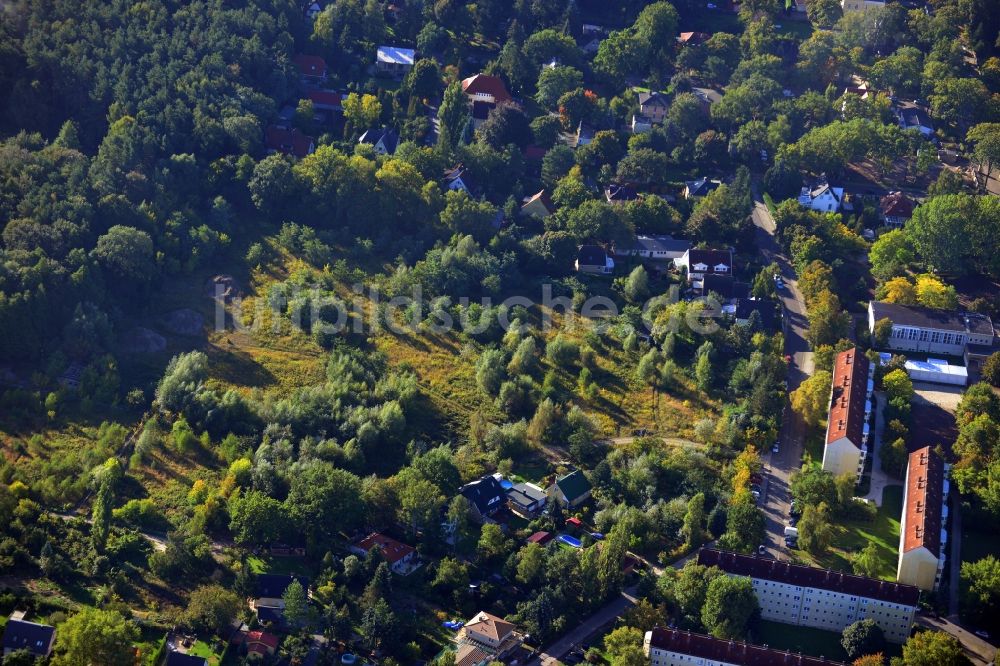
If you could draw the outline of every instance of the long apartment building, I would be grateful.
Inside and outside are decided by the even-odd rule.
[[[711,636],[662,627],[657,627],[645,633],[644,651],[653,666],[843,666],[841,662],[749,644],[744,642],[719,639]]]
[[[760,606],[762,619],[798,626],[805,626],[838,632],[857,621],[871,618],[881,627],[888,642],[903,643],[908,638],[919,599],[919,589],[913,586],[779,561],[712,549],[701,549],[698,559],[700,565],[718,567],[728,575],[750,577]]]
[[[948,467],[936,453],[928,446],[913,452],[909,455],[905,481],[897,575],[898,582],[918,587],[924,590],[933,591],[939,586],[946,559],[947,535],[945,527],[948,515],[947,501],[949,490]]]
[[[869,429],[869,418],[872,411],[871,397],[874,386],[874,367],[857,347],[838,353],[835,359],[822,468],[837,476],[848,473],[860,478],[863,472],[868,451]]]

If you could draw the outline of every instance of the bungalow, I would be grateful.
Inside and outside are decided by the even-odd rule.
[[[454,167],[445,171],[444,176],[444,181],[448,190],[453,191],[463,191],[471,196],[477,188],[467,168],[461,162]]]
[[[591,484],[583,472],[576,470],[556,480],[548,489],[548,494],[560,505],[572,509],[577,508],[588,500],[591,495]]]
[[[914,103],[900,102],[894,110],[899,122],[900,127],[905,130],[912,129],[918,130],[922,136],[929,137],[934,134],[934,128],[932,120],[926,110]]]
[[[691,247],[690,241],[675,239],[668,235],[658,235],[654,236],[638,235],[632,244],[625,246],[620,250],[616,249],[616,253],[625,256],[636,256],[649,259],[660,260],[675,260],[681,258]]]
[[[545,531],[537,531],[526,539],[527,544],[534,543],[543,546],[553,539],[552,533]]]
[[[707,275],[718,275],[731,276],[733,272],[733,262],[732,251],[728,249],[690,249],[679,259],[675,260],[675,265],[679,268],[684,268],[687,272],[688,281],[700,281]]]
[[[803,185],[798,198],[799,204],[814,211],[825,212],[836,212],[840,210],[843,204],[844,196],[844,187],[831,187],[825,178],[820,178],[813,187]]]
[[[495,105],[512,101],[512,97],[507,90],[503,80],[498,77],[479,73],[462,80],[462,90],[466,95],[470,104],[477,102],[484,102],[491,105]]]
[[[297,129],[289,129],[272,125],[265,130],[265,146],[269,154],[280,153],[293,156],[301,159],[315,151],[315,140],[310,136],[304,134]]]
[[[472,516],[477,522],[485,523],[505,504],[506,494],[500,483],[499,475],[487,475],[478,480],[468,483],[461,487],[460,492],[469,502]]]
[[[368,130],[359,137],[358,144],[367,144],[373,146],[377,154],[382,155],[393,155],[399,143],[399,136],[394,130],[387,128],[377,128]]]
[[[594,139],[596,131],[593,127],[588,124],[581,121],[578,126],[575,136],[574,147],[580,147],[590,144]]]
[[[507,492],[508,506],[515,513],[529,520],[545,507],[547,500],[547,495],[543,489],[534,484],[522,482],[514,485]]]
[[[373,548],[377,548],[392,571],[399,575],[408,575],[418,568],[420,564],[416,549],[409,545],[398,541],[386,535],[379,533],[372,533],[350,548],[357,554],[367,554]]]
[[[165,666],[208,666],[208,661],[206,658],[188,654],[172,650],[168,650]]]
[[[605,195],[607,202],[615,204],[623,204],[640,198],[637,192],[632,186],[611,183],[605,190]]]
[[[413,67],[415,58],[415,51],[412,49],[395,46],[384,45],[377,47],[376,58],[376,70],[380,73],[396,77],[402,77]]]
[[[318,85],[323,83],[327,80],[328,72],[327,65],[322,57],[302,54],[298,54],[291,59],[298,69],[301,82],[306,85]]]
[[[535,194],[524,199],[520,211],[520,215],[533,217],[540,219],[547,217],[555,212],[555,206],[544,189]]]
[[[914,204],[908,197],[901,192],[895,191],[881,198],[879,206],[879,216],[885,225],[898,228],[903,226],[912,216]]]
[[[249,601],[250,608],[255,611],[259,620],[268,622],[281,623],[283,618],[284,603],[283,596],[293,581],[298,581],[306,592],[309,587],[309,579],[304,577],[279,574],[260,574],[255,577],[253,595]]]
[[[575,262],[575,271],[583,273],[607,275],[612,273],[614,269],[614,260],[607,252],[605,248],[599,245],[591,244],[579,246],[577,258]]]
[[[696,180],[685,182],[685,187],[683,195],[685,199],[691,199],[703,197],[718,188],[722,184],[720,180],[710,179],[703,177]]]
[[[662,123],[665,119],[670,106],[670,101],[666,94],[656,91],[650,92],[640,92],[638,96],[639,106],[641,115],[647,118],[653,123]]]
[[[55,628],[49,625],[26,621],[23,619],[26,613],[17,611],[11,614],[4,629],[3,638],[3,657],[18,650],[26,650],[37,658],[45,658],[51,654],[55,638]]]

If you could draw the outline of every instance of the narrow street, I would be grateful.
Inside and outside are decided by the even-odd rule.
[[[784,313],[784,346],[786,355],[791,358],[788,368],[787,389],[790,393],[813,372],[813,356],[805,336],[808,328],[805,303],[797,284],[797,277],[794,269],[775,238],[776,224],[759,192],[755,187],[752,217],[756,230],[756,242],[765,263],[775,262],[779,267],[785,286],[778,293]],[[770,556],[780,559],[784,548],[784,528],[789,515],[791,498],[790,487],[790,474],[801,465],[806,427],[790,409],[786,409],[779,438],[779,452],[762,451],[762,458],[765,465],[765,479],[761,507],[766,517],[767,549]]]

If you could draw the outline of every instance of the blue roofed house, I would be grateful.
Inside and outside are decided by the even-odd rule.
[[[12,613],[4,629],[3,638],[3,655],[6,656],[18,650],[26,650],[36,657],[47,657],[51,653],[55,638],[55,628],[49,625],[24,621],[24,611]]]
[[[460,490],[460,494],[466,498],[470,505],[470,511],[476,522],[485,523],[500,509],[506,504],[506,493],[500,482],[499,475],[487,475],[478,480],[465,484]]]
[[[377,46],[376,57],[376,68],[378,72],[398,77],[402,77],[413,67],[415,59],[415,53],[414,49],[388,45]]]

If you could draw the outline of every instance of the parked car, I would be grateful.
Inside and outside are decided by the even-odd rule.
[[[775,441],[772,447],[772,453],[776,454],[779,453],[779,441]]]
[[[986,630],[979,629],[981,630],[976,630],[974,633],[978,636],[985,639],[989,639],[990,635]]]
[[[790,549],[797,549],[798,547],[797,543],[797,539],[789,537],[786,537],[785,540],[786,547]]]
[[[762,544],[758,547],[757,551],[759,555],[766,555],[767,553],[767,549],[766,545]]]

